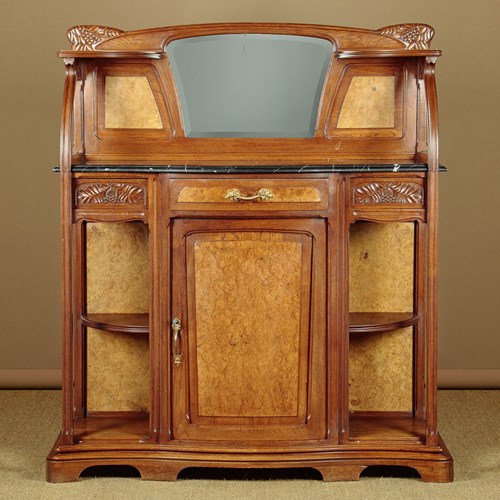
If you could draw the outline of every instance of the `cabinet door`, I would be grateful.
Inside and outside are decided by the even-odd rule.
[[[325,370],[325,324],[326,308],[325,223],[322,219],[252,220],[175,220],[173,224],[172,283],[172,320],[179,319],[181,330],[171,338],[172,360],[172,438],[182,440],[250,440],[257,441],[318,439],[325,436]]]

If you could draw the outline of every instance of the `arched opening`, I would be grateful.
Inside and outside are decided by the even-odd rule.
[[[132,466],[128,465],[100,465],[98,466],[92,466],[85,469],[81,472],[80,477],[81,478],[114,477],[121,477],[140,478],[141,475],[138,469]]]
[[[375,465],[373,466],[369,466],[363,470],[364,471],[360,474],[360,478],[367,477],[379,477],[402,478],[419,478],[421,477],[418,471],[412,467],[404,466],[385,466]]]
[[[229,468],[213,468],[189,467],[181,471],[178,476],[178,479],[200,479],[215,480],[254,481],[258,480],[262,481],[300,479],[318,480],[322,480],[322,476],[320,472],[312,468],[263,468],[251,469]]]

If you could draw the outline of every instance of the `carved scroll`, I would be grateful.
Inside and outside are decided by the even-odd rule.
[[[390,203],[412,205],[423,205],[423,187],[418,184],[409,182],[400,183],[392,182],[372,182],[353,187],[353,204],[358,205],[383,204]]]
[[[380,34],[391,37],[400,41],[403,42],[407,49],[411,50],[426,49],[430,49],[430,43],[434,35],[434,30],[431,26],[424,24],[401,24],[399,25],[393,25],[381,28],[377,30]]]
[[[76,200],[77,206],[93,204],[121,204],[144,205],[146,200],[145,188],[139,185],[120,183],[103,183],[101,184],[83,184],[77,187],[76,192]]]
[[[67,32],[67,36],[71,44],[72,50],[92,51],[96,50],[96,46],[103,41],[119,36],[125,32],[119,29],[104,26],[88,25],[80,25],[70,28]]]

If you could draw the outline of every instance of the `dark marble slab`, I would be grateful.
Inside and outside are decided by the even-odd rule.
[[[343,165],[305,165],[301,166],[287,165],[278,166],[274,165],[266,166],[196,166],[168,165],[73,165],[71,171],[77,173],[149,173],[153,174],[158,173],[215,174],[273,174],[288,173],[292,174],[331,173],[390,172],[394,173],[401,172],[428,172],[427,164],[345,164]],[[447,171],[446,167],[440,166],[439,171],[443,172]],[[60,166],[54,167],[54,172],[60,172]]]

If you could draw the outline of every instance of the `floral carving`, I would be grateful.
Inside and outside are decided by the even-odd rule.
[[[383,183],[373,182],[358,186],[353,189],[353,202],[358,205],[381,204],[391,203],[396,204],[422,205],[423,201],[423,187],[415,183],[397,183],[391,182]]]
[[[67,32],[67,36],[71,44],[73,50],[78,51],[76,50],[89,51],[96,50],[96,46],[103,41],[119,36],[125,31],[118,29],[104,26],[86,25],[81,25],[70,28]]]
[[[79,186],[76,191],[76,197],[77,205],[92,204],[145,204],[145,191],[143,187],[138,185],[119,183],[106,183],[104,184],[83,184]]]
[[[429,49],[431,41],[434,35],[434,30],[431,26],[424,24],[402,24],[398,25],[393,25],[381,28],[378,31],[380,34],[394,38],[404,43],[407,49],[413,50],[417,49]]]

